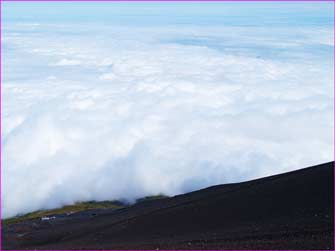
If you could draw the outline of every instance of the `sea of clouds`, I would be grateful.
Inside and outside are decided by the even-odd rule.
[[[5,25],[2,41],[3,58],[2,109],[2,216],[6,218],[43,208],[52,208],[81,201],[124,199],[130,201],[143,196],[158,194],[174,195],[217,184],[242,181],[301,168],[333,160],[333,40],[331,27],[295,26],[278,27],[204,26],[181,25],[177,26],[127,27],[114,25],[80,25],[25,23]]]

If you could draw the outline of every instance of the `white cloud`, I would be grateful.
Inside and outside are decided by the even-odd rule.
[[[81,64],[82,63],[78,60],[70,59],[63,59],[61,60],[54,65],[63,66],[76,66]]]
[[[34,26],[35,34],[5,32],[4,49],[4,57],[9,58],[4,67],[7,78],[3,84],[3,192],[2,201],[4,218],[43,208],[50,208],[84,200],[126,199],[131,200],[145,195],[161,193],[172,195],[215,184],[240,181],[286,171],[332,160],[333,156],[333,85],[331,48],[319,47],[332,30],[303,29],[290,28],[273,30],[274,37],[268,38],[266,30],[258,28],[225,27],[135,28],[111,27],[54,27]],[[58,65],[75,65],[79,67],[57,67],[54,62]],[[192,38],[192,42],[185,42],[185,38]],[[72,36],[73,29],[80,33]]]

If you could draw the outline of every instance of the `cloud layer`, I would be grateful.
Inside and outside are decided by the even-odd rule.
[[[242,181],[333,160],[333,126],[332,27],[277,27],[270,31],[265,27],[241,27],[227,26],[217,27],[189,26],[143,27],[101,26],[22,24],[6,25],[3,39],[4,65],[2,132],[3,155],[2,172],[3,177],[2,200],[3,218],[43,208],[52,208],[78,201],[124,199],[131,201],[139,197],[160,193],[174,195],[216,184]]]

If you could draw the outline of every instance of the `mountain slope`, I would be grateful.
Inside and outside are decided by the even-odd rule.
[[[57,217],[48,221],[34,220],[3,227],[3,248],[10,249],[158,249],[333,249],[334,245],[333,229],[334,191],[334,162],[328,163],[287,173],[241,183],[221,185],[174,197],[150,201],[145,201],[126,208],[98,210],[91,212],[73,214],[65,217]]]

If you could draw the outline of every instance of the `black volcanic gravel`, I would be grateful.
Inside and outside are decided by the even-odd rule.
[[[123,209],[117,209],[91,210],[69,215],[59,215],[49,221],[33,220],[6,226],[2,230],[2,237],[3,249],[334,249],[334,161],[325,164],[247,182],[216,186],[190,193],[170,198],[141,202]]]

